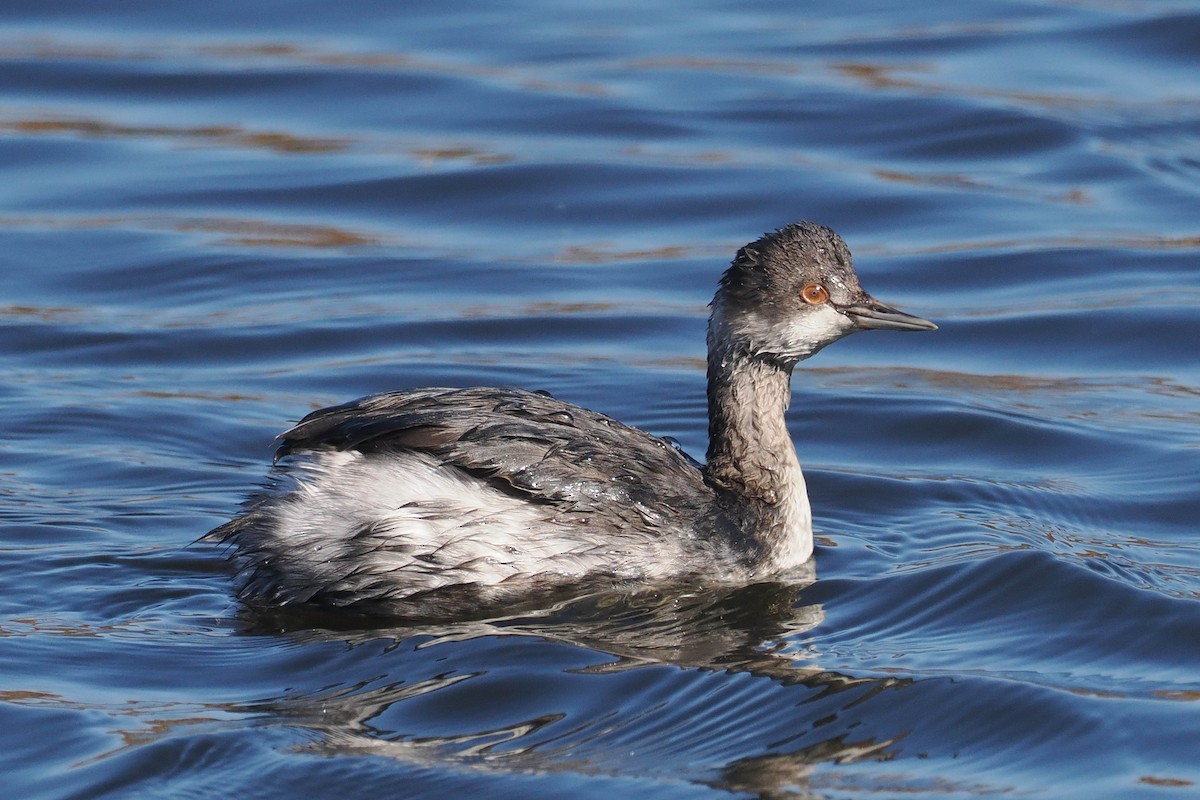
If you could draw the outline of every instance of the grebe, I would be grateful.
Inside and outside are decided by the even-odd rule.
[[[825,226],[803,222],[785,226],[740,249],[722,278],[712,303],[707,335],[709,434],[707,465],[699,465],[670,442],[543,393],[504,388],[430,388],[378,394],[313,412],[283,434],[267,483],[244,503],[239,515],[205,537],[233,544],[239,596],[277,603],[311,603],[401,614],[459,613],[494,607],[568,584],[639,584],[682,579],[726,583],[762,579],[806,563],[813,553],[812,517],[805,482],[785,421],[792,369],[799,361],[852,332],[870,329],[935,330],[933,323],[881,304],[861,289],[844,240]]]

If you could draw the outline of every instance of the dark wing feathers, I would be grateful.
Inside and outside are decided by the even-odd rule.
[[[276,459],[304,450],[323,448],[369,452],[410,450],[428,453],[447,464],[488,478],[535,500],[570,503],[577,510],[587,510],[596,503],[625,503],[646,514],[660,514],[673,508],[695,508],[714,499],[696,464],[670,442],[625,425],[603,415],[539,393],[516,389],[428,389],[374,395],[314,412],[280,437],[281,443]]]

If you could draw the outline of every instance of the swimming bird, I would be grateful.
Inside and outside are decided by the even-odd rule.
[[[267,482],[244,503],[240,513],[205,538],[232,544],[239,596],[280,604],[307,603],[400,615],[452,614],[500,607],[541,591],[577,584],[643,585],[676,580],[728,583],[765,579],[805,564],[813,554],[812,516],[805,481],[785,420],[795,364],[850,333],[866,330],[934,331],[934,323],[882,304],[861,289],[847,244],[828,227],[804,222],[784,226],[739,249],[712,299],[707,338],[709,442],[706,465],[698,464],[671,442],[544,393],[512,388],[428,388],[377,394],[311,413],[283,434]]]

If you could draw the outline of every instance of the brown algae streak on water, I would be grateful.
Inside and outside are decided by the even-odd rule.
[[[219,234],[221,243],[252,246],[326,248],[372,246],[384,243],[383,237],[326,225],[313,225],[301,223],[283,223],[241,218],[123,215],[105,216],[0,216],[0,228],[27,229],[78,230],[113,228],[119,229],[167,230],[179,232],[198,232]]]
[[[592,97],[608,96],[614,93],[604,84],[547,78],[545,64],[538,65],[536,69],[479,64],[394,52],[354,52],[333,50],[277,41],[218,43],[182,40],[177,39],[133,42],[120,46],[48,37],[37,37],[0,45],[0,60],[174,62],[187,58],[232,63],[236,66],[274,62],[328,69],[366,69],[426,73],[491,80],[529,91],[568,94]]]
[[[966,85],[957,85],[918,80],[914,77],[899,77],[902,71],[914,73],[930,73],[938,71],[933,66],[914,64],[887,64],[860,62],[835,62],[828,65],[832,72],[854,79],[862,86],[875,90],[906,90],[925,95],[944,95],[1005,100],[1018,104],[1042,107],[1066,108],[1115,107],[1121,104],[1114,98],[1097,98],[1060,94],[1025,92]]]
[[[432,166],[435,162],[452,161],[468,161],[474,165],[481,166],[509,163],[516,159],[511,155],[493,152],[470,146],[456,146],[454,147],[413,147],[405,150],[410,156],[422,162],[424,166]]]
[[[632,250],[613,250],[603,245],[573,245],[558,251],[553,257],[554,262],[562,264],[604,264],[634,261],[662,261],[677,260],[698,255],[697,248],[685,245],[669,245],[655,248]]]
[[[60,324],[76,324],[85,318],[86,312],[83,308],[62,306],[37,306],[18,304],[0,306],[0,319],[9,318],[22,321],[35,320],[45,323]]]
[[[153,138],[190,141],[223,146],[268,150],[285,153],[327,153],[345,151],[352,141],[348,138],[308,137],[277,131],[252,131],[225,125],[201,126],[127,125],[88,118],[43,118],[0,121],[0,132],[28,135],[40,134],[47,135],[72,134],[89,138]]]
[[[944,96],[1001,102],[1023,107],[1064,111],[1105,110],[1136,119],[1138,115],[1157,110],[1175,111],[1182,106],[1195,106],[1198,100],[1192,95],[1153,97],[1146,99],[1126,95],[1090,96],[1079,94],[1022,91],[977,85],[948,83],[919,79],[918,75],[939,72],[938,68],[930,65],[907,63],[889,64],[865,62],[831,62],[826,66],[830,73],[854,80],[861,87],[875,91],[902,91],[921,96]]]
[[[921,173],[891,169],[874,168],[870,174],[884,181],[936,188],[975,190],[995,192],[1016,198],[1033,198],[1055,203],[1084,204],[1091,202],[1091,198],[1083,188],[1073,188],[1061,193],[1036,193],[1020,187],[1007,187],[954,173]]]
[[[211,218],[178,220],[174,226],[175,230],[186,231],[216,232],[226,235],[222,241],[227,243],[258,246],[327,248],[372,245],[381,243],[376,238],[327,225],[316,225],[273,223],[256,220]]]
[[[325,50],[288,43],[262,42],[222,45],[202,45],[195,48],[197,54],[239,59],[260,59],[281,60],[313,66],[340,68],[364,68],[440,74],[458,77],[472,77],[502,82],[532,91],[572,94],[594,97],[611,95],[611,91],[605,85],[589,82],[561,81],[545,78],[545,65],[540,65],[537,73],[517,67],[486,65],[432,58],[404,53],[376,52],[359,53]]]
[[[1068,249],[1109,250],[1200,250],[1200,234],[1189,234],[1174,236],[1129,232],[1110,235],[1101,233],[1085,236],[1029,236],[1024,238],[957,241],[941,241],[934,245],[906,246],[865,245],[857,247],[855,252],[876,255],[901,256],[932,255],[966,252],[980,252],[1000,250],[1015,252]]]
[[[802,70],[799,65],[791,61],[710,58],[690,56],[683,57],[660,57],[635,59],[626,64],[630,70],[682,70],[742,74],[789,76],[799,74]]]
[[[1139,783],[1163,787],[1180,788],[1194,786],[1193,782],[1189,780],[1154,776],[1143,776],[1139,778]]]
[[[208,146],[262,150],[288,155],[320,155],[346,152],[350,150],[387,153],[401,153],[429,168],[440,162],[467,161],[480,166],[508,163],[516,159],[511,155],[472,145],[444,146],[431,146],[378,141],[372,142],[353,136],[313,137],[279,131],[263,131],[247,130],[235,125],[181,126],[157,125],[131,125],[85,117],[48,117],[8,120],[0,120],[0,134],[27,136],[74,136],[99,139],[161,139],[194,146]]]

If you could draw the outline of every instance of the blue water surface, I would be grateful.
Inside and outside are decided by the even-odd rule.
[[[9,4],[0,20],[0,690],[0,769],[8,797],[705,797],[1168,798],[1200,795],[1200,95],[1200,3],[1169,0],[800,4],[646,3],[95,3]],[[789,421],[808,479],[818,534],[815,582],[596,597],[483,622],[390,624],[239,605],[222,548],[195,540],[228,517],[268,467],[274,434],[312,409],[375,391],[430,385],[538,387],[705,451],[704,322],[716,279],[739,245],[797,218],[827,223],[844,235],[872,294],[942,325],[937,334],[852,336],[798,369]]]

